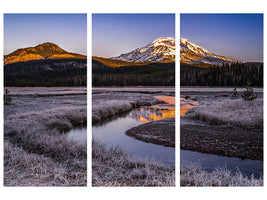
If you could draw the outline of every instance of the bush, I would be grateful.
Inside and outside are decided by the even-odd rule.
[[[238,95],[236,88],[236,86],[233,91],[232,98],[233,99],[237,99]]]
[[[250,89],[249,84],[250,86],[249,81],[246,88],[246,90],[244,90],[242,94],[242,98],[246,101],[251,101],[257,98],[258,94],[253,91],[253,88],[251,88]]]
[[[10,105],[12,102],[11,97],[10,97],[8,89],[5,90],[4,99],[4,105]]]

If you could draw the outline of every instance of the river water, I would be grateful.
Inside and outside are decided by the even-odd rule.
[[[174,164],[175,160],[175,148],[170,147],[166,147],[159,145],[148,143],[135,139],[126,135],[126,131],[133,127],[149,122],[172,117],[175,117],[175,103],[174,97],[157,97],[160,101],[164,101],[169,104],[163,104],[147,107],[143,107],[135,109],[125,115],[117,117],[103,123],[97,124],[92,127],[92,133],[94,138],[101,141],[109,146],[119,146],[126,152],[133,155],[133,157],[140,158],[146,158],[153,159],[159,162],[166,164]]]

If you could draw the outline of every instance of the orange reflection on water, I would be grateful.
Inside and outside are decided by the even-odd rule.
[[[146,123],[149,122],[147,119],[142,116],[137,116],[137,119],[140,121],[142,121]]]
[[[156,98],[160,101],[166,102],[168,104],[160,104],[148,107],[149,108],[140,108],[132,111],[129,115],[133,118],[139,119],[138,120],[146,123],[148,122],[157,121],[162,119],[171,118],[175,118],[175,97],[165,96],[157,96]]]
[[[175,97],[171,96],[156,96],[155,98],[159,100],[160,101],[165,102],[169,104],[175,104]]]
[[[175,111],[174,109],[172,110],[160,110],[159,113],[151,115],[148,115],[148,118],[149,116],[151,120],[152,118],[152,121],[155,121],[168,118],[175,118]]]
[[[187,111],[194,107],[195,106],[187,105],[189,106],[180,107],[180,117],[183,116],[185,116]]]
[[[189,100],[184,98],[180,98],[180,117],[183,116],[185,116],[187,111],[191,109],[197,105],[199,105],[199,103],[195,101]]]

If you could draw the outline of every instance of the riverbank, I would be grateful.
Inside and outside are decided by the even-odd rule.
[[[198,105],[187,112],[185,116],[180,118],[180,141],[181,149],[213,154],[233,157],[237,157],[243,159],[250,159],[263,160],[263,104],[262,93],[258,92],[258,98],[253,101],[244,101],[240,96],[236,99],[231,98],[232,93],[231,93],[229,88],[223,89],[219,93],[220,89],[216,88],[211,88],[209,93],[209,88],[203,88],[196,92],[193,87],[191,92],[188,87],[181,92],[181,97],[190,101],[194,100],[200,104]],[[238,89],[239,93],[241,93],[242,89]]]
[[[168,147],[175,147],[175,118],[167,118],[169,119],[164,119],[148,123],[143,124],[132,128],[127,131],[126,134],[137,139],[141,140],[145,142],[161,145]]]
[[[199,152],[232,157],[237,157],[243,159],[248,159],[263,160],[263,134],[261,129],[239,127],[237,126],[221,126],[211,125],[203,122],[201,123],[195,120],[181,119],[180,122],[180,148],[186,150],[195,151]]]

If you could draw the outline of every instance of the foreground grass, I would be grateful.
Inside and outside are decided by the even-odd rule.
[[[204,121],[208,122],[211,124],[222,125],[226,124],[239,126],[244,127],[258,128],[263,129],[263,99],[257,99],[253,101],[246,101],[242,99],[238,99],[234,100],[230,99],[225,99],[227,100],[219,101],[205,102],[202,104],[193,108],[187,112],[186,117]]]
[[[63,132],[70,129],[79,124],[86,124],[86,106],[75,106],[71,107],[64,107],[37,112],[32,112],[12,115],[7,119],[5,120],[4,163],[4,185],[7,186],[85,186],[87,177],[87,158],[86,145],[78,144],[72,141],[67,140]]]
[[[165,166],[149,160],[137,160],[133,158],[125,153],[118,147],[114,148],[106,149],[105,145],[93,139],[92,152],[92,185],[95,186],[175,186],[175,170],[174,166],[170,167]]]
[[[183,186],[263,186],[263,179],[261,178],[257,179],[252,176],[249,178],[245,176],[240,172],[237,172],[237,173],[233,175],[229,170],[222,168],[216,169],[210,173],[206,172],[207,171],[202,170],[199,164],[189,163],[185,163],[187,164],[182,165],[180,169],[180,185]]]

